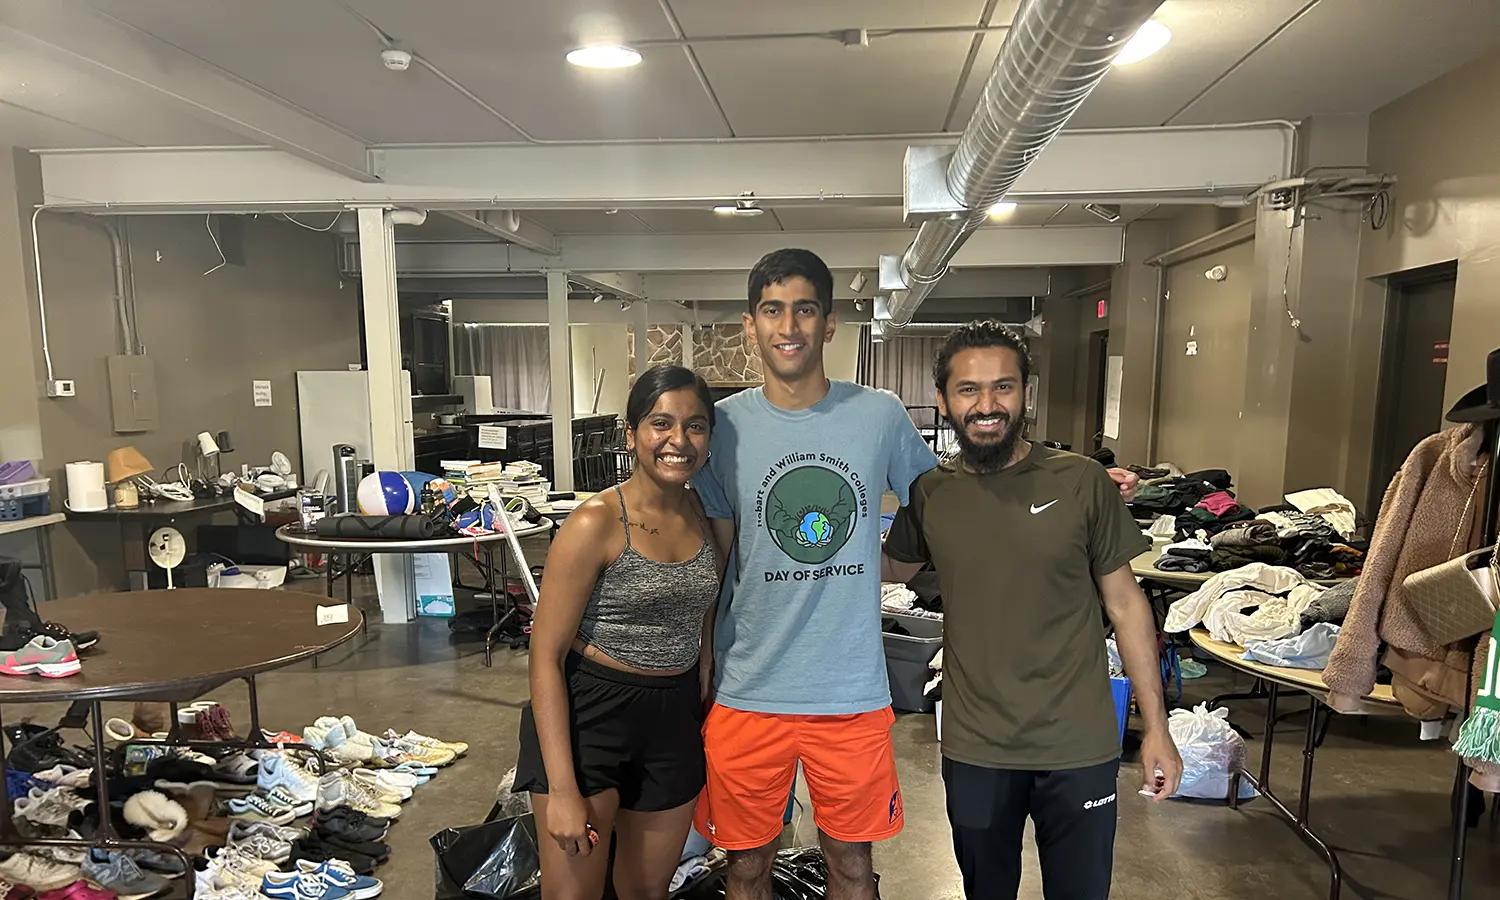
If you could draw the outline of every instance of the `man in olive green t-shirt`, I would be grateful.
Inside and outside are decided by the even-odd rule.
[[[1155,619],[1128,563],[1149,547],[1105,469],[1092,460],[1020,439],[1030,361],[1021,336],[997,322],[974,322],[952,332],[933,364],[940,410],[956,430],[960,458],[918,477],[883,546],[883,580],[905,582],[930,561],[938,571],[945,611],[943,772],[955,848],[968,900],[999,900],[1016,896],[1020,880],[1020,845],[1027,817],[1034,820],[1046,900],[1106,900],[1111,882],[1120,744],[1109,682],[1101,607],[1112,623],[1126,673],[1133,681],[1145,729],[1141,755],[1146,791],[1158,801],[1176,792],[1183,766],[1168,731],[1159,671]]]

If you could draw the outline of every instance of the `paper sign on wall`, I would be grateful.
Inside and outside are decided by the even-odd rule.
[[[1106,438],[1117,439],[1119,435],[1120,411],[1123,377],[1124,356],[1110,356],[1107,361],[1104,406],[1104,414],[1103,433]]]
[[[271,381],[267,380],[254,380],[252,383],[254,403],[255,407],[270,407],[273,405],[272,400],[272,392]]]
[[[504,426],[490,425],[479,425],[478,430],[478,447],[484,449],[495,449],[502,450],[507,449],[507,430]]]
[[[417,600],[417,616],[452,617],[455,613],[455,606],[449,558],[446,554],[412,554],[412,559],[415,589]]]
[[[1196,340],[1186,342],[1186,356],[1194,356],[1198,355],[1199,345]]]

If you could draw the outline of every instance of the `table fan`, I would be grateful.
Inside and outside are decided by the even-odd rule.
[[[185,540],[181,532],[172,527],[164,526],[153,532],[148,541],[148,552],[151,560],[166,571],[167,589],[174,589],[173,576],[173,569],[182,563],[186,554]]]

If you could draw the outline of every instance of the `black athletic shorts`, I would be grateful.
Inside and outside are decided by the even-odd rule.
[[[704,713],[696,667],[681,675],[655,677],[621,672],[570,652],[565,663],[575,775],[581,794],[587,798],[612,788],[619,791],[621,808],[642,812],[669,810],[694,801],[705,786],[706,766],[702,735]],[[531,706],[523,707],[519,737],[520,749],[513,791],[548,793],[547,779]]]

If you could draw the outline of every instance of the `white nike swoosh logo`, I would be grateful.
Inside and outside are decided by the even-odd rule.
[[[1057,499],[1040,506],[1034,505],[1030,507],[1031,514],[1035,515],[1040,513],[1049,508],[1057,502]]]

